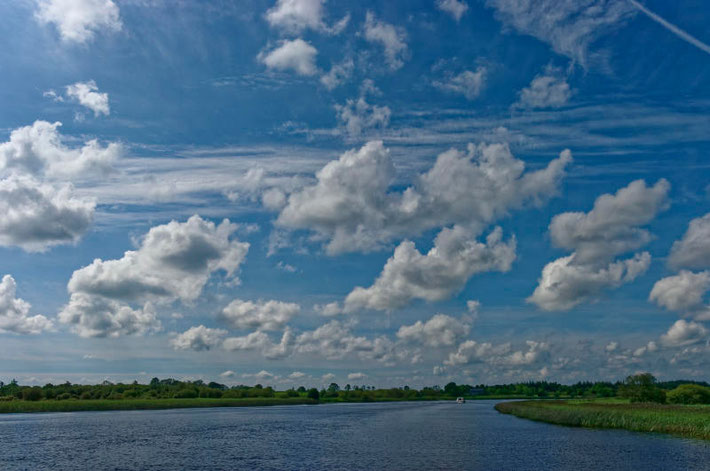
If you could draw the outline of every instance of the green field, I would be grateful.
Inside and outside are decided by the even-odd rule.
[[[0,402],[0,413],[66,412],[85,411],[133,410],[221,407],[240,407],[308,404],[316,404],[317,401],[306,398],[251,398],[235,399],[191,398],[189,399],[142,399],[120,400],[61,400],[24,401],[18,400]]]
[[[667,405],[643,403],[631,403],[621,400],[582,400],[554,401],[542,400],[498,403],[495,408],[500,412],[523,418],[561,425],[582,427],[624,429],[633,431],[666,433],[684,437],[710,440],[710,405]]]

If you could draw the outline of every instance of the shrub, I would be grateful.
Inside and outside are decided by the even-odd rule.
[[[63,394],[59,394],[56,399],[59,400],[67,400],[71,398],[72,397],[71,394],[67,393],[61,393]]]
[[[320,399],[320,395],[319,391],[315,388],[311,388],[307,393],[307,397],[316,401]]]
[[[4,402],[11,401],[15,400],[15,397],[10,395],[8,396],[0,396],[0,402]]]
[[[43,397],[43,393],[41,388],[37,387],[27,388],[22,391],[22,399],[28,401],[40,401]]]
[[[692,384],[685,384],[679,386],[667,393],[667,399],[669,403],[678,404],[710,404],[710,388]]]
[[[656,378],[648,372],[627,377],[623,385],[619,387],[619,396],[627,398],[632,402],[641,402],[666,403],[666,392],[656,385]]]
[[[182,399],[183,398],[197,398],[198,394],[196,390],[194,389],[181,389],[174,394],[174,398]]]

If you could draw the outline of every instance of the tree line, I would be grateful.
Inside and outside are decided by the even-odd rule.
[[[659,382],[651,375],[647,373],[629,376],[624,381],[610,382],[596,382],[584,381],[569,385],[545,381],[535,381],[495,385],[466,385],[450,382],[443,387],[437,385],[417,389],[407,386],[392,388],[377,388],[373,386],[348,384],[341,388],[336,382],[320,389],[304,386],[278,391],[272,387],[259,384],[251,386],[243,385],[229,386],[215,382],[193,381],[182,381],[170,378],[165,379],[153,378],[148,384],[132,383],[114,383],[107,381],[94,385],[73,384],[69,382],[56,385],[33,386],[21,385],[15,380],[6,383],[0,382],[0,401],[25,400],[29,401],[50,400],[121,400],[144,399],[233,398],[307,398],[323,401],[350,401],[361,402],[391,400],[428,400],[467,397],[575,398],[600,398],[623,397],[635,402],[710,403],[710,383],[694,381],[675,381]]]

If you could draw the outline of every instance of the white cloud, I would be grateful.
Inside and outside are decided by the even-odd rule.
[[[351,328],[345,323],[333,320],[311,331],[304,332],[297,336],[295,340],[296,350],[300,353],[312,353],[330,360],[340,359],[352,353],[357,353],[368,355],[374,351],[375,345],[372,341],[363,336],[358,336],[353,333]]]
[[[237,375],[236,372],[235,372],[231,370],[228,370],[221,373],[220,372],[220,377],[225,379],[229,379],[233,378]]]
[[[487,70],[485,66],[479,66],[475,72],[466,70],[457,75],[451,77],[444,81],[434,81],[433,85],[441,90],[453,93],[464,95],[468,100],[472,100],[478,97],[485,85],[486,80]]]
[[[315,61],[317,53],[317,49],[302,39],[298,38],[299,39],[282,41],[278,47],[272,50],[267,53],[263,52],[258,55],[258,60],[264,64],[267,68],[282,71],[286,71],[290,70],[299,75],[310,76],[317,74],[317,69]]]
[[[609,352],[613,352],[616,351],[619,346],[619,343],[615,341],[610,341],[605,347],[605,351]]]
[[[226,350],[233,351],[258,351],[266,358],[272,360],[288,357],[292,353],[294,345],[294,336],[290,329],[286,328],[279,343],[273,342],[268,335],[260,331],[253,332],[245,336],[239,337],[232,337],[225,339],[223,346]]]
[[[566,212],[554,217],[549,227],[552,243],[557,247],[573,250],[572,254],[549,263],[544,268],[538,286],[528,300],[546,310],[567,310],[587,300],[595,298],[604,289],[618,287],[633,280],[648,269],[651,256],[646,252],[635,254],[632,258],[624,260],[614,260],[617,255],[638,249],[650,241],[652,236],[643,226],[649,223],[659,212],[667,207],[667,195],[670,186],[664,178],[648,188],[643,180],[638,180],[619,190],[615,195],[605,194],[597,198],[591,212]]]
[[[35,16],[43,24],[52,23],[56,26],[63,41],[79,43],[85,43],[92,39],[97,31],[120,31],[123,27],[118,6],[112,0],[39,0]]]
[[[134,309],[117,301],[100,296],[96,296],[80,292],[72,293],[69,303],[63,307],[57,317],[61,323],[70,325],[75,333],[82,337],[118,337],[124,335],[140,335],[159,331],[162,327],[152,303],[148,302],[141,308]]]
[[[314,305],[314,311],[325,317],[334,317],[339,315],[343,313],[343,309],[341,305],[337,302],[333,302],[323,305]]]
[[[549,343],[530,340],[525,341],[528,350],[523,350],[511,351],[512,347],[510,343],[501,344],[496,346],[488,342],[480,343],[473,340],[467,340],[459,345],[456,351],[449,354],[448,358],[444,361],[444,365],[455,367],[475,363],[485,363],[497,367],[517,367],[531,365],[547,360],[549,348]]]
[[[263,331],[270,331],[281,330],[294,316],[300,312],[300,305],[293,303],[286,303],[274,300],[266,301],[259,300],[255,302],[236,299],[223,309],[221,318],[237,329],[255,329]]]
[[[337,64],[333,64],[329,72],[321,76],[320,81],[328,90],[332,90],[342,84],[350,78],[354,70],[354,61],[351,59],[347,59],[342,62]]]
[[[222,342],[223,337],[227,335],[227,331],[222,329],[216,329],[208,328],[202,325],[192,327],[186,331],[178,335],[174,338],[170,342],[174,349],[179,350],[189,350],[202,351],[209,350]]]
[[[16,297],[16,283],[14,279],[11,275],[4,275],[0,284],[0,333],[31,334],[38,334],[44,331],[53,330],[53,322],[44,316],[40,315],[29,316],[31,306],[28,302]]]
[[[366,379],[367,375],[361,372],[356,372],[348,374],[347,379],[353,381]]]
[[[461,289],[473,274],[488,271],[508,271],[515,259],[516,240],[503,241],[502,230],[497,228],[487,236],[485,243],[478,242],[467,230],[460,226],[443,229],[435,239],[434,246],[426,255],[420,254],[412,241],[404,241],[396,248],[392,257],[388,260],[379,276],[370,288],[356,287],[345,299],[345,311],[352,311],[364,308],[382,310],[391,310],[405,306],[414,299],[424,299],[430,301],[440,301],[447,298],[454,292]]]
[[[325,27],[323,20],[323,5],[326,0],[277,0],[276,5],[267,11],[266,18],[269,24],[273,27],[281,28],[288,32],[293,32],[297,33],[305,29],[321,30]]]
[[[671,311],[678,311],[689,314],[699,320],[710,320],[710,307],[705,304],[703,298],[710,288],[710,272],[706,271],[696,273],[682,269],[677,275],[666,277],[656,282],[649,296],[649,300]]]
[[[605,289],[617,288],[625,283],[631,282],[640,275],[646,272],[650,264],[651,258],[647,251],[628,259],[612,262],[607,265],[575,263],[575,255],[559,258],[547,264],[543,269],[539,283],[534,292],[527,300],[543,309],[549,311],[568,310],[588,300],[593,299]]]
[[[470,329],[470,325],[458,319],[442,314],[437,314],[425,322],[418,321],[414,324],[409,326],[404,325],[400,327],[396,334],[399,339],[408,342],[414,342],[435,348],[443,346],[452,346],[469,333]]]
[[[364,25],[364,36],[366,40],[372,43],[377,43],[383,47],[385,58],[390,69],[394,71],[402,67],[408,52],[406,41],[406,34],[403,29],[396,27],[392,25],[376,19],[373,13],[368,11],[366,15],[366,21]]]
[[[572,159],[569,151],[564,151],[544,169],[525,173],[525,163],[515,158],[506,144],[469,145],[466,153],[453,149],[439,155],[433,167],[427,172],[417,176],[414,184],[401,192],[388,191],[394,176],[394,169],[388,150],[378,141],[370,141],[360,149],[347,151],[337,160],[330,162],[316,173],[316,183],[291,193],[276,222],[278,226],[293,229],[308,229],[316,232],[319,238],[328,241],[326,249],[329,254],[380,249],[394,239],[417,235],[426,230],[453,224],[460,224],[470,228],[472,233],[481,232],[488,224],[506,215],[509,210],[530,203],[540,203],[555,195],[566,166]]]
[[[468,5],[465,1],[457,0],[437,0],[436,4],[439,9],[449,14],[458,22],[468,9]]]
[[[336,116],[344,133],[351,138],[356,138],[368,131],[379,128],[386,128],[389,124],[391,113],[390,107],[369,104],[363,95],[357,99],[347,99],[345,105],[335,104]]]
[[[303,378],[307,375],[303,372],[295,371],[288,375],[289,380],[290,379],[295,380]]]
[[[68,178],[83,177],[89,174],[104,174],[110,171],[113,163],[122,153],[122,147],[116,143],[110,143],[105,147],[101,146],[97,140],[89,140],[80,148],[69,148],[63,142],[63,138],[58,131],[61,122],[51,123],[39,120],[30,125],[12,130],[9,141],[0,144],[0,170],[15,170],[38,175],[45,175],[51,178]]]
[[[108,99],[108,93],[100,93],[94,79],[86,82],[77,82],[66,87],[67,96],[78,101],[81,105],[91,109],[96,117],[102,114],[109,116],[110,110]]]
[[[122,258],[114,260],[95,259],[91,264],[74,272],[67,286],[71,294],[80,292],[119,300],[171,302],[176,299],[192,301],[198,297],[213,271],[223,270],[229,278],[237,281],[236,274],[248,251],[249,244],[229,237],[238,229],[237,225],[225,220],[218,225],[194,215],[183,223],[175,221],[151,228],[141,241],[137,250],[125,252]]]
[[[698,342],[704,339],[708,335],[708,330],[701,324],[694,322],[688,322],[682,319],[675,322],[666,333],[661,336],[661,343],[666,346],[671,347],[687,346]]]
[[[710,268],[710,214],[706,214],[705,216],[694,219],[690,222],[687,230],[681,240],[674,242],[668,262],[672,268]]]
[[[29,252],[42,252],[55,245],[75,243],[85,234],[93,221],[95,202],[89,199],[80,199],[74,196],[72,185],[55,186],[39,182],[32,177],[13,175],[0,181],[0,222],[0,246],[17,246]]]
[[[67,285],[72,299],[59,315],[61,322],[74,325],[75,330],[82,336],[114,336],[155,331],[158,324],[151,302],[168,303],[179,299],[185,302],[193,301],[199,296],[212,273],[222,270],[233,283],[239,282],[236,274],[248,251],[249,244],[229,238],[238,227],[227,220],[218,225],[194,215],[184,223],[174,222],[153,227],[140,242],[137,250],[125,252],[122,258],[114,260],[95,259],[91,264],[75,271]],[[133,310],[128,303],[145,302],[145,308]]]
[[[635,12],[633,5],[625,0],[586,0],[561,2],[556,0],[489,0],[485,3],[496,10],[496,16],[505,24],[511,26],[521,33],[529,35],[549,44],[554,51],[575,60],[583,66],[587,64],[589,46],[603,34],[616,28]]]
[[[518,104],[517,102],[515,106],[523,108],[557,108],[565,105],[571,97],[573,92],[561,70],[558,68],[548,66],[545,70],[544,74],[537,75],[531,82],[529,86],[520,91]]]

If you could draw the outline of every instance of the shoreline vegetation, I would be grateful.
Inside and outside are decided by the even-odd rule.
[[[682,424],[688,414],[681,404],[710,404],[710,384],[703,382],[673,381],[663,383],[646,373],[627,377],[624,382],[580,382],[573,385],[564,385],[552,382],[532,382],[501,385],[458,385],[451,381],[442,388],[438,386],[425,387],[419,390],[405,386],[397,388],[377,389],[373,386],[348,384],[342,389],[336,382],[320,389],[301,387],[278,391],[270,386],[226,385],[214,382],[192,381],[153,378],[147,385],[135,381],[129,384],[105,382],[95,385],[63,383],[58,385],[22,386],[14,380],[6,384],[0,381],[0,413],[64,412],[87,411],[173,409],[182,408],[233,407],[296,405],[343,402],[454,401],[458,396],[471,400],[496,399],[572,399],[568,402],[547,401],[504,403],[495,407],[500,411],[524,417],[569,425],[592,426],[597,422],[585,416],[596,416],[604,427],[624,428],[627,417],[618,415],[621,410],[637,403],[669,403],[679,405],[661,410],[668,412],[664,417],[676,413]],[[692,432],[704,437],[710,433],[710,416],[702,416],[708,423],[703,432]],[[648,410],[648,406],[632,407],[631,410]],[[613,418],[606,422],[607,410],[612,411]],[[613,405],[610,409],[592,408],[589,404],[601,407]],[[702,411],[710,412],[709,406]]]
[[[499,412],[526,419],[564,426],[610,429],[622,429],[631,431],[664,433],[686,438],[710,440],[710,405],[698,405],[643,403],[632,403],[627,400],[592,400],[539,400],[497,403],[494,408]]]

